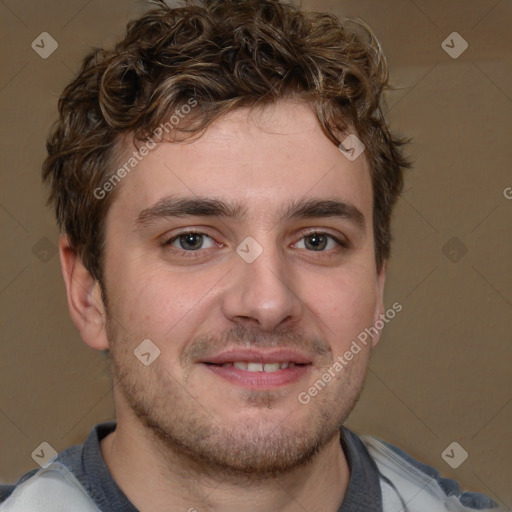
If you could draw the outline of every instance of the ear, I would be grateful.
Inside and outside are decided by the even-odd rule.
[[[63,234],[59,238],[59,252],[62,272],[66,288],[68,305],[71,317],[83,340],[90,347],[99,350],[108,350],[108,340],[106,334],[106,313],[101,294],[101,289],[99,283],[84,266],[78,254],[71,246],[67,235]]]
[[[376,345],[380,339],[381,333],[381,329],[378,327],[382,324],[385,325],[383,318],[385,313],[384,306],[384,292],[387,269],[387,261],[384,261],[380,271],[377,275],[376,282],[376,301],[373,325],[379,330],[379,334],[372,338],[372,346]]]

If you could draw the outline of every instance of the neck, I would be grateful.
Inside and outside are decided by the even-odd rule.
[[[308,465],[296,468],[288,473],[272,479],[253,480],[249,477],[239,477],[216,474],[212,471],[159,441],[139,423],[129,424],[119,421],[116,430],[101,441],[101,449],[106,463],[114,479],[133,504],[142,512],[164,512],[204,510],[229,512],[249,509],[254,512],[267,512],[271,510],[278,512],[337,511],[342,503],[349,480],[349,468],[339,440],[339,435],[334,436],[320,451]]]

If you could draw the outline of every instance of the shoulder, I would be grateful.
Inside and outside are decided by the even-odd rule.
[[[29,481],[32,481],[43,473],[44,468],[37,468],[26,473],[13,484],[0,484],[0,504],[4,503],[18,488],[24,488]],[[62,451],[55,460],[55,462],[67,467],[71,472],[76,467],[80,459],[82,445],[76,445]]]
[[[45,471],[45,468],[38,468],[30,471],[23,475],[16,483],[7,485],[6,484],[0,485],[0,504],[4,503],[19,489],[24,490],[29,482],[34,482],[38,479],[43,482],[47,482],[50,475],[56,476],[55,469],[59,469],[59,474],[65,474],[67,481],[73,480],[77,480],[81,487],[87,488],[87,480],[84,473],[83,462],[83,452],[86,444],[90,446],[99,448],[99,439],[102,435],[106,435],[115,428],[115,422],[108,422],[102,424],[96,425],[91,431],[87,440],[84,444],[75,445],[65,449],[58,454],[53,464],[53,472]]]
[[[19,481],[0,504],[0,510],[7,512],[52,512],[72,510],[76,512],[100,512],[91,498],[68,468],[60,462],[55,461]]]
[[[0,504],[4,502],[13,492],[17,487],[30,478],[39,470],[35,469],[30,471],[25,474],[14,484],[0,484]]]
[[[432,504],[436,503],[445,505],[446,510],[497,510],[498,505],[490,498],[483,493],[462,491],[455,480],[442,477],[439,471],[435,468],[417,460],[401,449],[387,442],[372,436],[361,436],[361,440],[365,445],[376,464],[380,476],[383,494],[390,496],[393,492],[412,504],[412,510],[416,510],[414,504],[419,504],[417,510],[422,510],[421,503],[427,503]]]

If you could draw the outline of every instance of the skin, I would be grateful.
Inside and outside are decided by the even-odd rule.
[[[208,510],[213,511],[336,511],[342,502],[349,479],[349,468],[339,441],[339,428],[355,405],[361,391],[375,337],[305,406],[297,398],[325,373],[338,355],[343,355],[360,332],[374,323],[384,311],[383,299],[386,265],[377,273],[374,255],[371,180],[365,154],[351,162],[327,139],[308,105],[282,101],[263,109],[233,111],[212,124],[201,138],[189,143],[163,143],[142,160],[134,171],[120,184],[106,219],[106,236],[104,270],[108,312],[101,301],[100,286],[87,271],[63,234],[60,239],[60,254],[71,315],[84,341],[94,349],[111,349],[118,428],[101,445],[106,464],[125,493],[140,511]],[[295,347],[310,358],[311,364],[301,379],[275,389],[248,389],[223,379],[198,362],[199,356],[209,357],[231,347]],[[140,213],[168,195],[213,197],[238,202],[248,210],[245,218],[197,217],[160,218],[146,227],[135,224]],[[282,218],[279,209],[290,201],[312,197],[336,199],[353,204],[365,217],[364,231],[350,220],[326,216],[297,220]],[[199,251],[185,249],[176,238],[181,227],[207,234]],[[160,349],[160,356],[149,366],[142,365],[132,352],[146,338]],[[248,235],[254,238],[264,251],[253,263],[246,263],[235,250]],[[311,232],[328,234],[349,242],[344,249],[331,240],[319,250],[311,249]]]

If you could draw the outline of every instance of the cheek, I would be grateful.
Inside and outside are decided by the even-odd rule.
[[[112,312],[128,330],[131,338],[151,339],[163,349],[169,342],[184,339],[192,333],[196,326],[200,326],[207,311],[211,311],[211,302],[215,292],[215,285],[219,279],[216,275],[190,275],[170,271],[162,266],[144,266],[139,262],[132,265],[119,261],[117,273],[109,288],[109,295],[112,306]]]
[[[317,318],[322,320],[319,324],[327,338],[332,340],[334,345],[350,343],[353,338],[372,323],[374,316],[376,304],[376,288],[375,277],[370,273],[356,270],[337,276],[316,277],[307,289],[316,290],[310,297],[308,303],[309,308]]]

